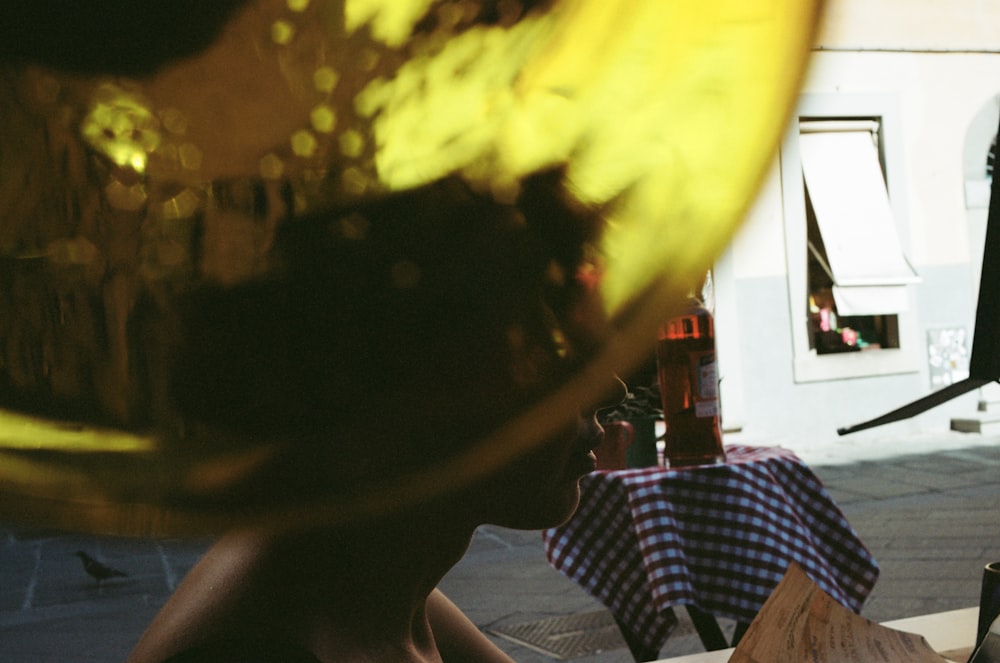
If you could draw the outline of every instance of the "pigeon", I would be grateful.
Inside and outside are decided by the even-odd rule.
[[[126,573],[103,564],[82,551],[77,551],[74,555],[81,559],[85,571],[100,584],[104,580],[114,577],[127,577]]]

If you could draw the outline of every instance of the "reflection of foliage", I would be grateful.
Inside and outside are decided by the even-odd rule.
[[[630,386],[628,393],[623,402],[613,407],[604,409],[598,412],[598,419],[601,424],[617,421],[632,421],[642,419],[662,419],[663,415],[661,407],[661,398],[659,384],[655,381],[649,386]]]

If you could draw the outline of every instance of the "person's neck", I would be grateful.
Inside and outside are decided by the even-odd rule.
[[[379,661],[409,661],[434,660],[436,652],[425,612],[426,599],[447,571],[462,557],[470,542],[474,527],[449,520],[445,522],[429,522],[427,513],[417,518],[400,518],[375,525],[331,529],[285,537],[275,543],[267,567],[285,576],[271,581],[277,606],[280,597],[284,627],[323,660],[325,652],[330,660],[343,660],[345,649],[375,652]]]

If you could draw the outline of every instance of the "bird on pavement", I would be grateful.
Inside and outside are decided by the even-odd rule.
[[[127,574],[119,570],[110,567],[98,561],[82,551],[77,551],[74,555],[81,559],[85,571],[96,580],[98,584],[107,579],[114,577],[127,577]]]

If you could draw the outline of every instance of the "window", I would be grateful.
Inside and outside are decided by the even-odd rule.
[[[908,309],[907,284],[917,281],[916,273],[905,257],[896,231],[885,183],[884,169],[878,153],[880,123],[875,119],[853,120],[815,120],[799,119],[799,147],[803,173],[807,223],[807,267],[810,347],[819,354],[899,347],[897,314]]]
[[[902,193],[902,171],[898,132],[898,114],[891,100],[883,97],[853,98],[817,95],[804,98],[782,147],[781,162],[790,305],[792,313],[796,381],[803,382],[917,371],[919,359],[911,303],[915,297],[911,285],[919,280],[905,253],[906,216]]]

